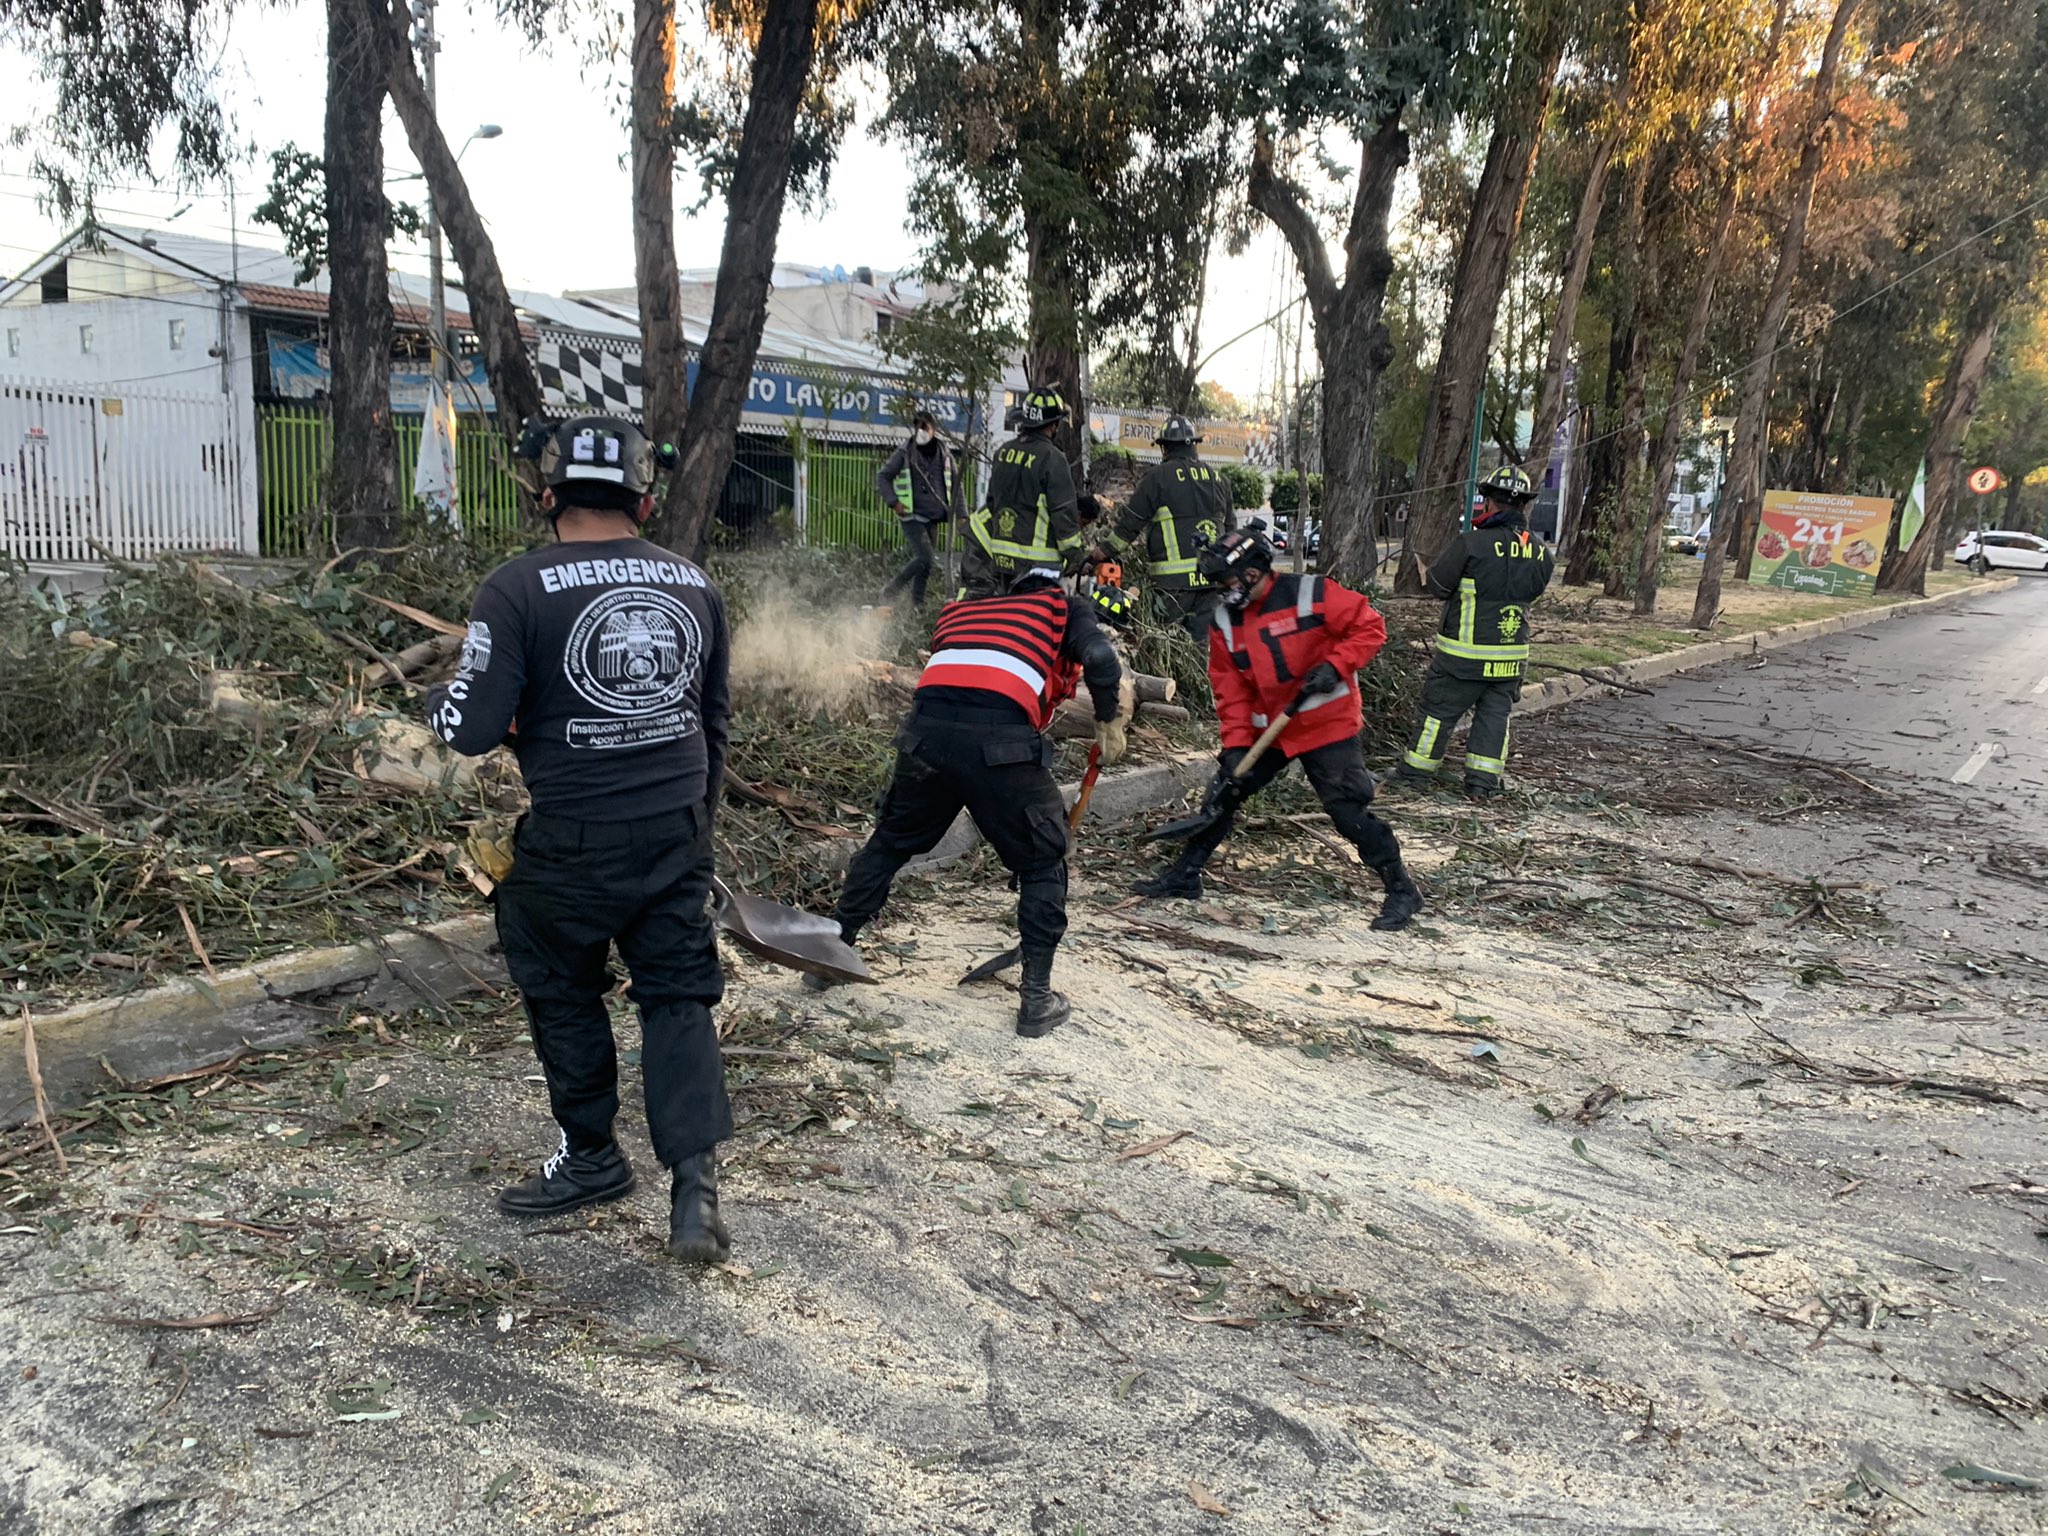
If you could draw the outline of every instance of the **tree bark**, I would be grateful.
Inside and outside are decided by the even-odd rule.
[[[681,435],[687,410],[687,360],[674,236],[674,148],[671,134],[674,105],[675,32],[674,0],[634,0],[630,98],[635,280],[641,334],[642,420],[649,437],[656,443],[675,441]]]
[[[1603,578],[1618,549],[1612,534],[1621,521],[1634,442],[1624,398],[1632,368],[1646,357],[1647,340],[1639,334],[1647,313],[1641,302],[1647,197],[1655,154],[1647,149],[1631,164],[1623,201],[1623,218],[1603,403],[1597,432],[1587,456],[1588,476],[1580,523],[1564,573],[1566,585],[1583,585],[1597,575]],[[1634,427],[1640,431],[1639,414]]]
[[[382,181],[381,117],[385,90],[381,32],[362,0],[328,0],[328,81],[324,141],[328,244],[331,453],[328,471],[329,506],[341,550],[380,548],[395,543],[399,525],[396,447],[391,418],[391,364],[394,326],[385,238],[387,208]]]
[[[1981,296],[1971,307],[1960,342],[1945,377],[1926,452],[1927,475],[1925,521],[1911,547],[1897,550],[1885,563],[1877,583],[1879,590],[1923,594],[1931,554],[1948,546],[1962,480],[1962,460],[1964,444],[1990,362],[2006,298],[2003,291]]]
[[[1020,178],[1021,211],[1026,235],[1027,326],[1023,362],[1031,388],[1056,391],[1069,408],[1051,438],[1074,467],[1077,483],[1082,476],[1082,441],[1088,415],[1082,389],[1080,319],[1086,297],[1077,265],[1072,217],[1057,204],[1046,175]],[[1034,79],[1025,89],[1033,91],[1018,127],[1020,149],[1064,171],[1069,170],[1067,136],[1053,120],[1047,94],[1060,89],[1065,11],[1059,0],[1023,0],[1017,9],[1021,51]]]
[[[1654,458],[1648,521],[1639,553],[1633,613],[1641,617],[1654,613],[1662,562],[1664,513],[1674,481],[1678,453],[1687,423],[1692,419],[1688,395],[1711,318],[1714,295],[1734,224],[1739,190],[1741,142],[1732,130],[1729,157],[1710,237],[1664,413]]]
[[[1362,148],[1360,169],[1345,245],[1345,276],[1341,286],[1332,270],[1323,238],[1301,189],[1276,171],[1272,139],[1263,130],[1256,137],[1248,191],[1251,203],[1279,229],[1294,255],[1303,280],[1322,369],[1319,416],[1324,471],[1322,568],[1338,580],[1359,587],[1373,579],[1378,563],[1373,513],[1374,411],[1378,379],[1393,357],[1389,334],[1382,317],[1385,292],[1395,266],[1388,242],[1388,224],[1396,182],[1409,154],[1398,105],[1384,115]]]
[[[1457,261],[1449,309],[1423,422],[1416,468],[1416,493],[1408,530],[1409,548],[1428,560],[1459,531],[1465,512],[1465,484],[1478,389],[1483,385],[1501,297],[1542,139],[1542,125],[1564,47],[1564,28],[1553,20],[1536,36],[1510,73],[1512,110],[1503,114],[1493,133]],[[1396,591],[1421,593],[1424,567],[1405,559],[1396,575]]]
[[[767,0],[755,53],[748,106],[727,200],[727,221],[713,305],[679,446],[680,456],[663,509],[662,532],[671,546],[694,558],[702,552],[727,479],[764,325],[798,116],[814,57],[819,0]]]
[[[498,424],[508,436],[515,436],[526,419],[541,411],[542,395],[534,364],[521,335],[518,317],[497,259],[493,242],[431,108],[410,47],[410,11],[401,0],[382,14],[386,32],[386,86],[413,153],[418,161],[463,278],[465,305],[478,339],[495,401]],[[376,13],[384,0],[368,0]]]
[[[1826,131],[1835,110],[1834,86],[1848,24],[1859,0],[1838,0],[1814,83],[1811,113],[1794,179],[1791,207],[1779,247],[1778,260],[1741,388],[1735,443],[1731,455],[1732,478],[1727,517],[1717,512],[1691,619],[1692,628],[1709,628],[1720,610],[1723,563],[1731,543],[1742,555],[1737,577],[1748,578],[1750,533],[1761,507],[1765,453],[1765,419],[1769,398],[1773,363],[1803,251],[1805,233],[1818,176],[1825,157]]]
[[[1623,132],[1617,127],[1599,141],[1581,196],[1543,366],[1525,468],[1539,490],[1548,471],[1557,429],[1563,415],[1566,376],[1576,324],[1576,314],[1587,282],[1608,185]]]

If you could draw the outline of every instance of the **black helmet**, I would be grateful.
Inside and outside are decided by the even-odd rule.
[[[1197,554],[1197,573],[1213,587],[1234,576],[1250,577],[1254,572],[1270,572],[1274,559],[1273,546],[1255,526],[1233,530],[1202,546]]]
[[[585,415],[552,422],[540,417],[530,418],[521,431],[517,454],[537,461],[544,486],[558,490],[573,488],[564,500],[629,510],[653,490],[656,468],[671,469],[677,460],[673,445],[654,446],[632,422],[616,416]]]
[[[1534,499],[1535,491],[1529,475],[1517,465],[1501,464],[1479,482],[1478,489],[1482,496],[1521,505]]]
[[[1117,585],[1098,585],[1091,596],[1096,619],[1119,629],[1129,628],[1135,622],[1135,602],[1131,595]]]
[[[1203,437],[1185,416],[1175,413],[1167,419],[1156,433],[1154,441],[1159,445],[1200,443]]]
[[[1020,422],[1025,429],[1050,425],[1066,416],[1066,404],[1054,389],[1034,390],[1027,395],[1019,411]]]
[[[1055,565],[1027,565],[1019,567],[1010,580],[1008,588],[1009,592],[1021,592],[1044,586],[1058,586],[1062,580],[1062,571]]]

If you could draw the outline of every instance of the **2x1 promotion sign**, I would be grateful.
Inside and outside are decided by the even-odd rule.
[[[1851,597],[1873,593],[1894,509],[1890,499],[1771,490],[1765,492],[1751,570],[1750,582],[1819,595]]]

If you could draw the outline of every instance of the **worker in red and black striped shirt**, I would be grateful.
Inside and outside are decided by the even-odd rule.
[[[881,909],[897,871],[938,843],[963,807],[1017,881],[1021,989],[1018,1034],[1040,1037],[1069,1017],[1068,1001],[1049,986],[1054,952],[1065,931],[1068,837],[1064,802],[1050,771],[1054,749],[1044,733],[1056,708],[1084,677],[1091,697],[1105,765],[1122,757],[1132,696],[1119,660],[1086,604],[1061,589],[1058,569],[1031,566],[1001,595],[961,599],[943,607],[909,716],[895,740],[900,754],[872,836],[852,861],[836,915],[847,942]]]

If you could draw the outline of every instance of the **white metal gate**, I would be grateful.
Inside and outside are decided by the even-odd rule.
[[[242,452],[237,437],[231,397],[218,392],[183,394],[105,385],[0,378],[0,551],[23,561],[88,562],[107,558],[142,559],[167,551],[240,549],[244,544]]]

